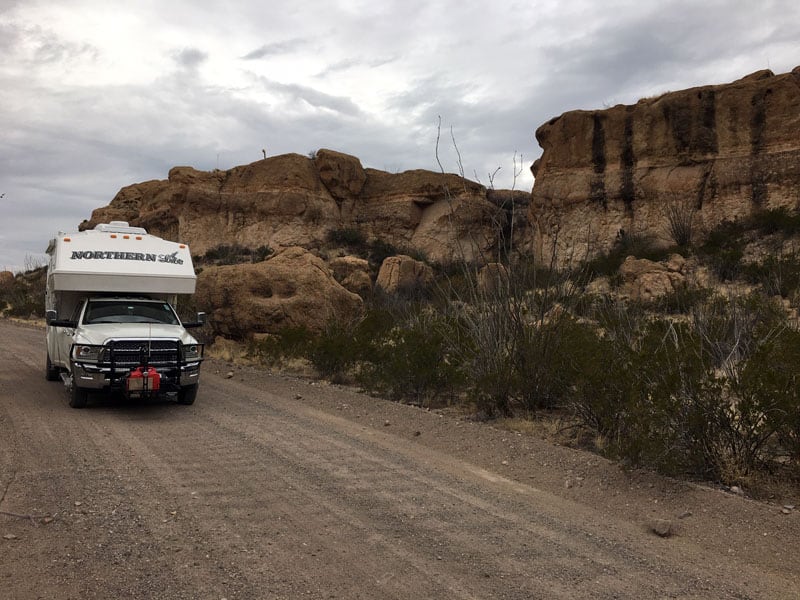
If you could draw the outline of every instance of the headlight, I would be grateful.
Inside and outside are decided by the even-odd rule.
[[[92,345],[75,345],[73,348],[73,360],[79,361],[98,362],[104,346]]]
[[[185,361],[197,360],[201,358],[203,354],[203,344],[183,344],[183,356]]]

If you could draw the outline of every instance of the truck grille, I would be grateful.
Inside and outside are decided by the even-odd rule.
[[[141,365],[146,357],[149,365],[155,367],[174,368],[178,366],[180,342],[176,340],[119,340],[110,342],[103,352],[102,363],[113,363],[115,368],[134,368]]]

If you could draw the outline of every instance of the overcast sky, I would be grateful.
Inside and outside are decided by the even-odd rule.
[[[781,74],[800,64],[800,3],[796,0],[638,0],[634,1],[508,0],[296,0],[290,1],[208,0],[0,0],[0,247],[0,269],[18,270],[42,257],[48,241],[58,230],[71,231],[96,208],[107,204],[122,186],[153,179],[165,179],[172,165],[189,165],[202,170],[225,169],[259,160],[264,147],[269,155],[329,148],[358,156],[364,166],[395,172],[415,168],[438,170],[435,154],[437,127],[441,116],[440,157],[446,171],[458,172],[451,127],[467,176],[487,184],[496,168],[495,186],[530,190],[533,181],[528,167],[540,153],[533,131],[547,119],[573,109],[596,109],[686,87],[728,82],[765,67]],[[514,181],[514,156],[524,169]]]

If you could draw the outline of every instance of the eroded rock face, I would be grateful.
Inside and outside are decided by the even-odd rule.
[[[293,246],[315,249],[324,248],[329,232],[338,229],[357,229],[370,241],[377,239],[403,250],[411,249],[424,253],[430,260],[444,262],[477,257],[495,247],[506,212],[496,201],[489,201],[485,187],[455,175],[418,170],[395,174],[364,168],[356,157],[324,149],[318,151],[314,158],[293,154],[272,157],[225,171],[202,172],[189,167],[173,167],[167,180],[145,182],[122,188],[109,205],[94,211],[90,220],[80,224],[83,230],[99,223],[117,219],[147,228],[150,233],[187,243],[195,256],[222,245],[238,244],[252,249],[267,245],[275,250]],[[517,191],[514,196],[524,203],[529,195]]]
[[[375,285],[385,293],[392,294],[402,291],[428,287],[433,281],[433,273],[431,268],[424,263],[404,255],[386,257],[382,264]]]
[[[631,256],[626,259],[620,267],[619,271],[623,281],[621,292],[623,296],[639,301],[649,301],[674,292],[686,284],[686,278],[682,271],[686,261],[681,255],[673,255],[666,263],[656,262],[646,259],[638,259]]]
[[[777,75],[763,70],[730,84],[693,88],[599,111],[569,111],[538,128],[536,136],[544,154],[533,166],[535,180],[529,216],[532,224],[533,250],[539,256],[548,256],[555,243],[561,265],[608,250],[621,231],[649,236],[666,246],[672,242],[668,215],[690,220],[699,236],[722,221],[744,217],[761,208],[797,207],[799,200],[797,190],[800,185],[800,67],[789,74]]]
[[[275,333],[286,327],[305,327],[313,332],[320,332],[329,320],[335,318],[348,318],[358,314],[362,305],[361,298],[340,285],[322,260],[302,248],[292,247],[283,250],[265,261],[259,263],[212,267],[203,270],[198,277],[196,301],[208,314],[209,323],[216,334],[237,339],[246,338],[253,334]]]
[[[368,297],[372,291],[372,280],[370,274],[370,266],[368,261],[354,256],[345,256],[332,259],[329,264],[331,270],[335,279],[347,290],[357,294],[363,298]]]
[[[315,154],[314,162],[322,182],[325,187],[335,199],[341,202],[359,196],[363,188],[367,178],[361,163],[356,157],[330,150],[322,149]]]

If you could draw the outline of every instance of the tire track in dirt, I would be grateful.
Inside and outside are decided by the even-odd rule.
[[[21,520],[0,520],[0,526],[19,537],[0,551],[0,586],[13,597],[113,598],[605,598],[664,597],[687,598],[796,598],[797,585],[781,573],[766,573],[746,562],[705,554],[705,549],[680,536],[664,541],[643,530],[641,523],[571,500],[503,476],[479,464],[399,436],[389,429],[336,414],[337,389],[319,390],[331,404],[304,402],[301,396],[271,393],[263,383],[247,384],[205,373],[197,404],[187,407],[167,402],[129,402],[112,398],[93,398],[87,410],[70,410],[60,384],[43,381],[43,331],[0,324],[0,404],[0,485],[10,481],[1,510],[30,508],[60,513],[53,523],[40,527]],[[456,443],[470,431],[449,431]]]

